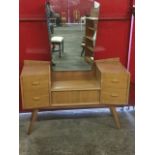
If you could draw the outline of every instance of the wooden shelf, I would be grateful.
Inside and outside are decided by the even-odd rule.
[[[86,48],[92,52],[94,52],[94,48],[89,46],[85,46]]]
[[[92,41],[93,41],[93,37],[87,36],[86,35],[86,39],[88,39]]]
[[[96,17],[86,17],[86,19],[91,20],[96,20],[97,22],[98,18]]]
[[[51,91],[70,91],[77,90],[75,91],[80,90],[99,90],[101,89],[100,86],[99,82],[95,79],[93,80],[74,80],[66,81],[68,80],[62,81],[54,81],[52,85]]]
[[[85,61],[88,63],[92,64],[94,63],[93,56],[94,50],[96,39],[96,34],[97,24],[98,18],[96,17],[89,17],[87,18],[86,19],[86,24],[85,39]]]
[[[88,27],[89,30],[96,31],[96,29],[92,27]]]

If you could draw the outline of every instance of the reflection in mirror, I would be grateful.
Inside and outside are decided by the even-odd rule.
[[[99,3],[93,0],[50,0],[46,3],[47,25],[48,23],[49,38],[51,46],[51,55],[52,67],[54,71],[74,71],[87,70],[91,70],[92,63],[93,59],[96,36],[97,22],[99,11]]]

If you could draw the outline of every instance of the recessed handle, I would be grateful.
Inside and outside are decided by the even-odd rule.
[[[31,85],[36,86],[40,84],[40,82],[39,81],[35,81],[31,83],[33,84]]]
[[[33,97],[33,100],[37,101],[40,100],[40,97]]]
[[[118,83],[120,81],[117,79],[112,79],[113,84],[114,83]]]
[[[118,94],[111,94],[111,97],[118,97]]]

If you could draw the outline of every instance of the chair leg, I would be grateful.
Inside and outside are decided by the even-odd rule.
[[[59,57],[61,57],[62,45],[62,43],[60,43],[59,46]]]
[[[62,42],[62,51],[64,54],[64,39]]]
[[[84,52],[84,46],[81,53],[81,56],[83,56]]]

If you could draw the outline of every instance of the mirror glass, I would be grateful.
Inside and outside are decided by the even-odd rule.
[[[51,45],[51,58],[53,71],[78,71],[82,70],[84,71],[91,70],[91,67],[92,63],[89,63],[86,59],[86,53],[87,47],[88,49],[90,48],[86,45],[86,41],[89,46],[90,45],[92,41],[92,46],[95,46],[96,33],[96,29],[91,28],[92,24],[91,20],[90,23],[90,27],[86,22],[88,17],[89,18],[93,17],[97,18],[99,13],[99,3],[93,0],[50,0],[46,3],[47,25],[48,23],[49,38]],[[86,24],[89,29],[90,30],[86,30]],[[86,31],[90,31],[91,32],[87,32],[88,34],[86,37]],[[93,52],[90,57],[93,58]],[[91,38],[89,37],[92,36]]]

